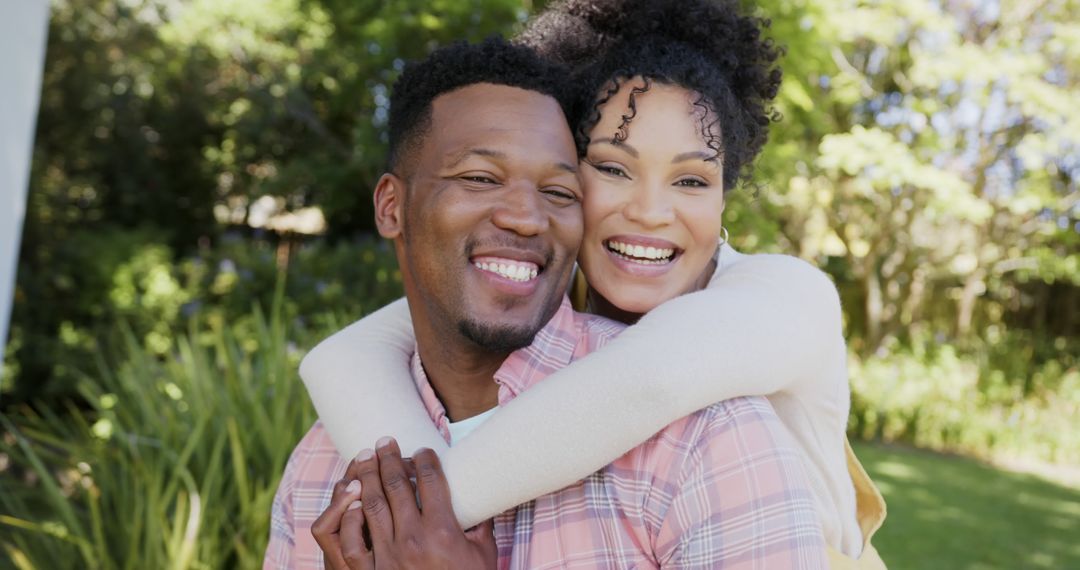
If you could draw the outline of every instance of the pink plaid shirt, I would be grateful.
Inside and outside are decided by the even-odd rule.
[[[752,568],[757,569],[826,568],[825,545],[807,482],[795,450],[770,405],[763,398],[738,398],[712,405],[670,425],[642,444],[580,482],[496,516],[495,527],[500,569]],[[271,534],[263,568],[323,568],[321,552],[309,528],[329,503],[333,484],[343,476],[349,461],[339,456],[321,423],[316,423],[292,453],[273,504]],[[595,316],[575,313],[567,300],[530,346],[512,353],[495,375],[501,405],[574,360],[602,346],[621,331],[622,326]],[[445,410],[428,382],[417,356],[413,358],[413,372],[423,401],[443,436],[449,439]]]

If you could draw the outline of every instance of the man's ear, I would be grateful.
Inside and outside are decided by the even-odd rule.
[[[401,235],[404,229],[404,202],[406,189],[404,180],[391,173],[385,173],[380,178],[374,190],[374,206],[376,226],[381,236],[388,239],[395,239]]]

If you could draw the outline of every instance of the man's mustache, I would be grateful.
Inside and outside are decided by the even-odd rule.
[[[509,235],[501,235],[488,238],[470,239],[466,244],[466,255],[471,258],[477,250],[512,249],[536,254],[544,258],[543,267],[549,266],[554,259],[555,252],[553,248],[538,236],[530,237],[525,237]]]

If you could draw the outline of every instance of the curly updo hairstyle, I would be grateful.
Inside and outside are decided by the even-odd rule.
[[[636,113],[634,96],[647,91],[652,82],[678,85],[696,94],[702,134],[707,144],[722,160],[725,192],[750,176],[751,165],[767,140],[769,122],[780,119],[772,104],[783,78],[777,62],[782,50],[763,34],[770,24],[768,20],[741,14],[737,0],[558,0],[530,22],[516,40],[547,58],[571,67],[581,90],[571,118],[581,152],[589,143],[588,134],[600,120],[600,109],[629,78],[642,77],[645,84],[632,90],[626,105],[630,109],[614,139],[626,139],[626,128]]]

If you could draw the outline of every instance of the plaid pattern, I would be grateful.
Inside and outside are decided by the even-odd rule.
[[[580,482],[495,517],[500,569],[751,568],[755,569],[826,568],[825,547],[809,488],[795,450],[770,405],[762,398],[740,398],[718,403],[669,425],[646,442]],[[329,503],[332,487],[348,466],[318,422],[294,449],[273,504],[270,542],[263,568],[323,568],[321,552],[310,533],[311,525]],[[607,343],[622,330],[620,325],[593,316],[575,313],[565,299],[557,314],[537,336],[533,344],[512,354],[495,374],[501,406],[548,375]],[[443,436],[449,438],[445,411],[428,382],[418,358],[413,358],[413,372],[423,401]]]

